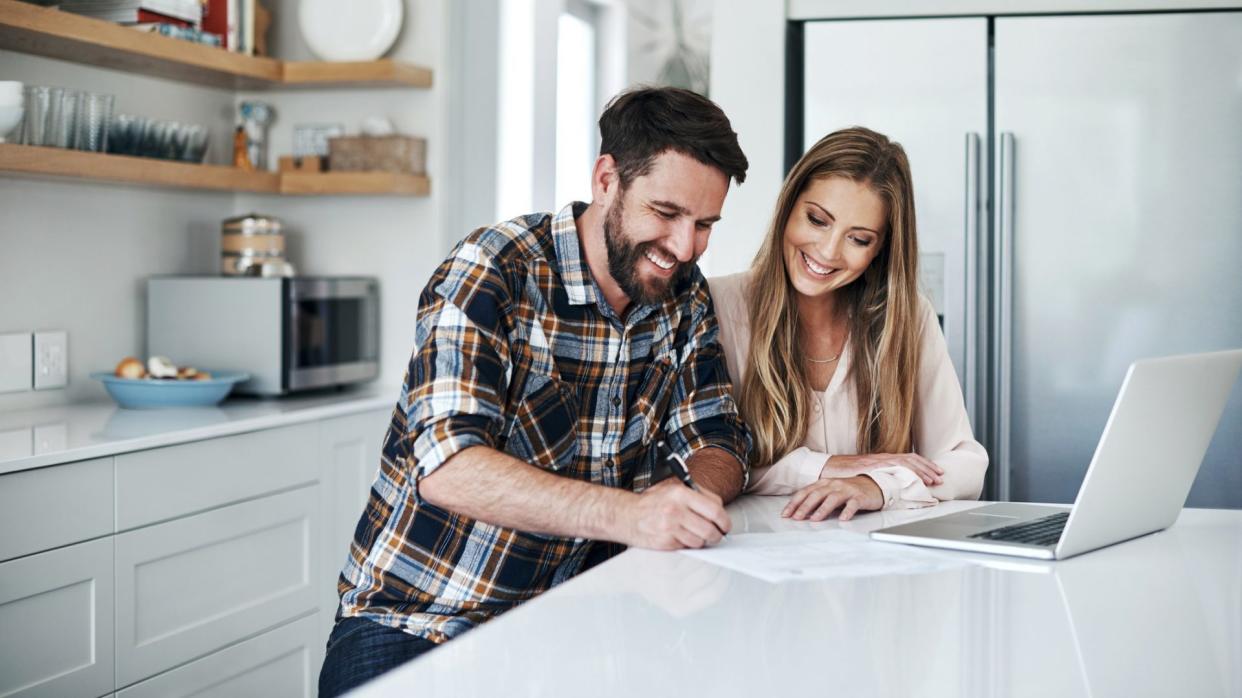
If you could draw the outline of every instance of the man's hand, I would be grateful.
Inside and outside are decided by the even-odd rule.
[[[686,548],[700,548],[717,543],[731,529],[731,522],[720,497],[709,491],[695,492],[674,478],[669,478],[646,490],[635,498],[629,500],[617,518],[616,540],[630,546],[663,550]]]
[[[926,486],[942,485],[944,470],[932,461],[916,453],[896,454],[834,455],[828,458],[820,474],[820,479],[839,478],[848,478],[881,468],[893,466],[902,466],[912,471],[920,477]]]
[[[862,475],[849,478],[821,479],[803,488],[794,494],[782,512],[782,517],[798,520],[823,521],[836,509],[841,508],[840,521],[848,521],[858,511],[880,510],[883,506],[883,495],[878,485],[868,477]]]

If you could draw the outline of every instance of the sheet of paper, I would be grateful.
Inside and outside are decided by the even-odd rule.
[[[794,531],[793,532],[733,534],[720,544],[708,549],[680,551],[686,555],[771,582],[852,577],[923,574],[958,568],[973,564],[970,560],[947,554],[894,544],[873,541],[865,535],[841,530]]]

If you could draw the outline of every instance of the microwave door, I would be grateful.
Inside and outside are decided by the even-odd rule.
[[[289,282],[286,325],[286,391],[295,391],[332,386],[368,380],[378,375],[378,295],[374,281],[346,279],[294,279]]]

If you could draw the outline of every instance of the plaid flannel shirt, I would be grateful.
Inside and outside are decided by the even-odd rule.
[[[462,449],[482,444],[563,476],[640,492],[652,484],[659,434],[683,457],[705,447],[720,447],[734,455],[745,473],[751,440],[733,401],[707,284],[697,269],[661,306],[634,306],[621,319],[605,301],[580,252],[575,218],[586,205],[576,202],[556,214],[533,214],[472,232],[440,266],[421,294],[416,347],[383,445],[381,464],[338,583],[342,616],[365,617],[441,643],[575,575],[587,559],[614,553],[619,546],[520,531],[468,518],[435,506],[418,496],[418,482]]]

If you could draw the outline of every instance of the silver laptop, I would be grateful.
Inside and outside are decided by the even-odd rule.
[[[1220,352],[1141,360],[1130,365],[1073,507],[1017,503],[1000,503],[871,532],[871,537],[881,541],[1045,559],[1063,559],[1169,527],[1180,513],[1242,365],[1242,349]]]

